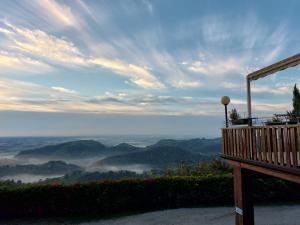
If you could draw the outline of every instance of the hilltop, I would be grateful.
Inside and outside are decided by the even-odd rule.
[[[177,147],[171,146],[153,146],[150,148],[146,148],[146,150],[138,152],[120,155],[108,157],[104,159],[97,161],[93,166],[115,166],[134,165],[138,164],[139,165],[145,165],[153,167],[159,167],[174,166],[179,164],[183,162],[190,164],[194,164],[200,161],[205,161],[210,159],[210,157],[204,155],[193,153],[189,151]]]

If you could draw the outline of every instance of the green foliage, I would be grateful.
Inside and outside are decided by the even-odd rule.
[[[299,90],[296,85],[295,83],[293,93],[293,111],[292,111],[294,115],[299,116],[300,116],[300,94]]]
[[[221,146],[221,138],[205,139],[207,138],[194,138],[196,139],[182,140],[164,139],[159,141],[155,144],[147,147],[149,149],[150,149],[167,146],[170,147],[174,147],[178,148],[195,153],[205,154],[210,155],[218,154],[220,150]]]
[[[198,165],[194,166],[185,163],[181,163],[178,167],[170,168],[167,169],[162,171],[162,175],[167,177],[172,176],[186,176],[184,177],[193,176],[214,175],[232,174],[232,170],[229,166],[224,160],[218,159],[214,159],[214,160],[206,162],[199,163]]]
[[[119,171],[98,172],[91,172],[75,171],[71,173],[64,175],[63,177],[46,179],[45,181],[41,181],[40,183],[45,184],[59,183],[64,184],[85,183],[98,181],[103,180],[112,180],[133,179],[142,179],[147,177],[148,176],[146,173],[138,174],[139,173],[123,170]]]
[[[61,216],[97,215],[97,216],[130,212],[185,207],[212,206],[233,204],[233,178],[231,174],[214,175],[209,173],[201,176],[167,176],[158,178],[146,179],[94,182],[86,184],[81,184],[65,185],[57,183],[44,185],[39,184],[23,185],[19,186],[9,183],[0,186],[0,218],[12,218],[28,216],[32,217]],[[269,203],[293,201],[300,201],[299,185],[286,182],[281,180],[269,178],[257,178],[254,183],[254,196],[256,203]],[[190,172],[186,168],[181,168],[186,173]],[[220,168],[220,162],[217,162],[216,168]]]
[[[234,108],[230,111],[229,112],[229,116],[232,121],[238,120],[242,118],[241,117],[239,113],[237,112],[236,108]]]
[[[226,205],[233,204],[233,179],[232,174],[224,171],[230,171],[228,165],[221,161],[216,161],[211,164],[201,164],[201,172],[205,168],[209,171],[215,171],[222,170],[223,174],[216,174],[209,172],[196,176],[192,175],[199,169],[194,170],[186,165],[181,165],[175,173],[163,176],[155,178],[113,181],[92,182],[83,184],[77,183],[70,185],[65,185],[60,183],[44,184],[26,184],[18,185],[12,182],[4,182],[0,183],[0,218],[34,217],[77,216],[81,216],[86,215],[91,216],[95,215],[99,216],[104,215],[125,213],[139,211],[155,210],[171,208],[209,206]],[[300,201],[299,185],[272,178],[256,178],[254,184],[254,198],[256,203],[270,203],[295,202]]]
[[[90,140],[78,140],[80,141],[76,141],[66,142],[62,143],[53,145],[49,145],[29,150],[24,150],[20,152],[16,155],[16,157],[23,158],[47,158],[59,159],[67,157],[68,158],[76,158],[76,159],[80,158],[93,157],[98,156],[103,153],[107,151],[107,147],[102,144],[96,141]]]
[[[188,151],[178,147],[170,146],[155,146],[143,151],[135,152],[134,153],[118,155],[106,158],[96,162],[95,165],[98,166],[102,166],[106,165],[108,166],[112,165],[116,166],[123,165],[131,165],[136,164],[145,165],[149,165],[156,168],[164,168],[168,165],[169,166],[175,166],[181,162],[186,162],[190,164],[196,164],[200,161],[208,161],[213,157],[202,154],[199,154]]]
[[[152,179],[138,180],[107,181],[85,184],[63,185],[59,184],[45,185],[26,185],[19,187],[0,189],[0,209],[2,217],[41,216],[52,216],[105,215],[113,213],[117,213],[144,210],[150,210],[170,208],[229,204],[232,200],[233,192],[231,175],[220,175],[216,176],[209,175],[200,177],[165,177]]]

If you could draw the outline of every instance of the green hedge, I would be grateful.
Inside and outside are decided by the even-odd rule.
[[[63,216],[104,215],[129,212],[170,208],[204,206],[211,206],[233,204],[233,182],[232,175],[209,175],[201,177],[169,177],[141,180],[106,181],[102,182],[85,184],[65,185],[28,185],[21,187],[11,188],[0,188],[0,218],[12,218],[28,216],[32,217]],[[292,196],[294,200],[300,200],[299,194],[295,195],[298,191],[300,187],[282,181],[270,180],[266,181],[261,179],[255,182],[255,198],[264,202],[273,200],[282,201],[288,200],[287,192]],[[273,188],[274,192],[270,192],[269,188]]]
[[[185,206],[211,205],[231,203],[232,197],[232,180],[231,176],[208,176],[199,178],[187,177],[161,178],[142,180],[109,181],[96,183],[84,184],[78,184],[65,186],[59,185],[33,185],[20,188],[7,188],[0,191],[0,217],[41,216],[51,216],[95,214],[108,214],[135,211],[138,210],[149,210],[167,208],[173,208]]]

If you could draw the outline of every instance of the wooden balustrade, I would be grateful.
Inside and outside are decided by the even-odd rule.
[[[222,129],[223,143],[222,153],[224,157],[228,156],[233,159],[235,158],[239,160],[248,160],[271,164],[282,167],[289,168],[300,168],[300,125],[284,125],[280,126],[271,126],[249,127],[226,128]]]

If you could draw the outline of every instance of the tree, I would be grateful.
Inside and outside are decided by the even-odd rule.
[[[234,108],[229,112],[229,116],[232,121],[238,120],[242,118],[241,117],[235,108]]]
[[[296,85],[295,83],[293,93],[293,111],[292,111],[294,115],[299,116],[300,116],[300,94],[299,90]]]

